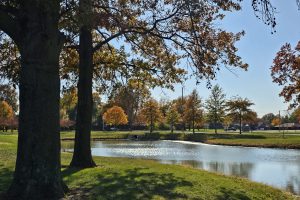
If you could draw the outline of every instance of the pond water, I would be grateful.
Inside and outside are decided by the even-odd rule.
[[[300,150],[289,150],[273,149],[259,148],[237,147],[210,145],[195,142],[175,141],[125,141],[96,141],[92,143],[92,154],[96,156],[119,157],[128,157],[148,159],[153,159],[162,163],[181,164],[229,175],[244,177],[254,181],[263,183],[283,189],[291,192],[300,195]],[[72,144],[68,143],[64,143],[62,148],[69,149],[73,149]]]

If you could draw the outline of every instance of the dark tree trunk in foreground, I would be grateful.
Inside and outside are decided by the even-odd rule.
[[[83,25],[80,30],[79,60],[79,70],[78,93],[78,102],[76,123],[75,144],[73,157],[70,166],[83,168],[92,167],[96,166],[92,158],[91,151],[91,146],[90,142],[91,138],[92,107],[93,107],[92,90],[93,66],[93,54],[92,37],[91,28],[87,25]],[[85,11],[81,10],[82,18],[88,18],[82,20],[89,20],[89,11],[91,8],[90,0],[80,0],[80,7]]]
[[[21,66],[19,87],[20,91],[19,97],[20,105],[18,147],[16,164],[13,181],[8,191],[8,198],[15,199],[57,199],[63,197],[65,188],[60,173],[61,168],[60,159],[60,138],[59,115],[59,97],[60,91],[59,68],[59,55],[63,41],[62,37],[58,31],[58,21],[59,1],[34,1],[26,2],[24,1],[19,8],[21,13],[17,22],[20,24],[20,36],[17,42],[21,55]]]

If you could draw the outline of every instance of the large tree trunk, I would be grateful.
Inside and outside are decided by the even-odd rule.
[[[93,104],[92,93],[93,63],[93,54],[92,37],[91,28],[87,25],[83,25],[80,30],[79,60],[79,71],[78,94],[78,102],[76,124],[75,142],[73,158],[70,164],[71,167],[76,167],[83,168],[92,167],[96,166],[92,158],[91,151],[91,142],[90,144],[91,136],[92,108]],[[89,16],[90,2],[89,0],[81,0],[80,2],[81,12],[82,16]]]
[[[19,47],[21,55],[21,67],[19,87],[20,91],[19,96],[20,105],[19,120],[19,129],[17,158],[13,181],[8,191],[8,197],[14,199],[28,199],[32,200],[39,199],[57,199],[63,197],[65,188],[60,173],[61,168],[60,157],[60,138],[59,115],[60,84],[59,75],[59,55],[63,41],[58,29],[58,15],[59,5],[58,1],[44,1],[46,2],[24,3],[20,10],[24,12],[21,20],[23,35]]]

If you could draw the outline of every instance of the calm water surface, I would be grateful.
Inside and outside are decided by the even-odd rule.
[[[182,164],[228,175],[233,175],[247,178],[251,180],[263,183],[283,189],[294,193],[300,195],[300,150],[288,150],[270,149],[258,148],[236,147],[209,145],[199,143],[179,141],[97,141],[92,143],[92,154],[96,156],[121,157],[128,157],[150,159],[157,160],[162,163]],[[73,148],[66,143],[62,145],[65,148]]]

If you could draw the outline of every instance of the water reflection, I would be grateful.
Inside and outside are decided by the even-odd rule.
[[[232,147],[225,146],[207,145],[199,143],[176,141],[98,141],[92,143],[92,155],[115,157],[130,157],[150,159],[154,159],[163,163],[187,165],[193,167],[225,174],[243,177],[247,178],[251,180],[264,183],[281,188],[296,194],[300,194],[300,150],[284,150],[272,149],[254,148]],[[73,143],[71,142],[63,142],[63,149],[73,149]]]

